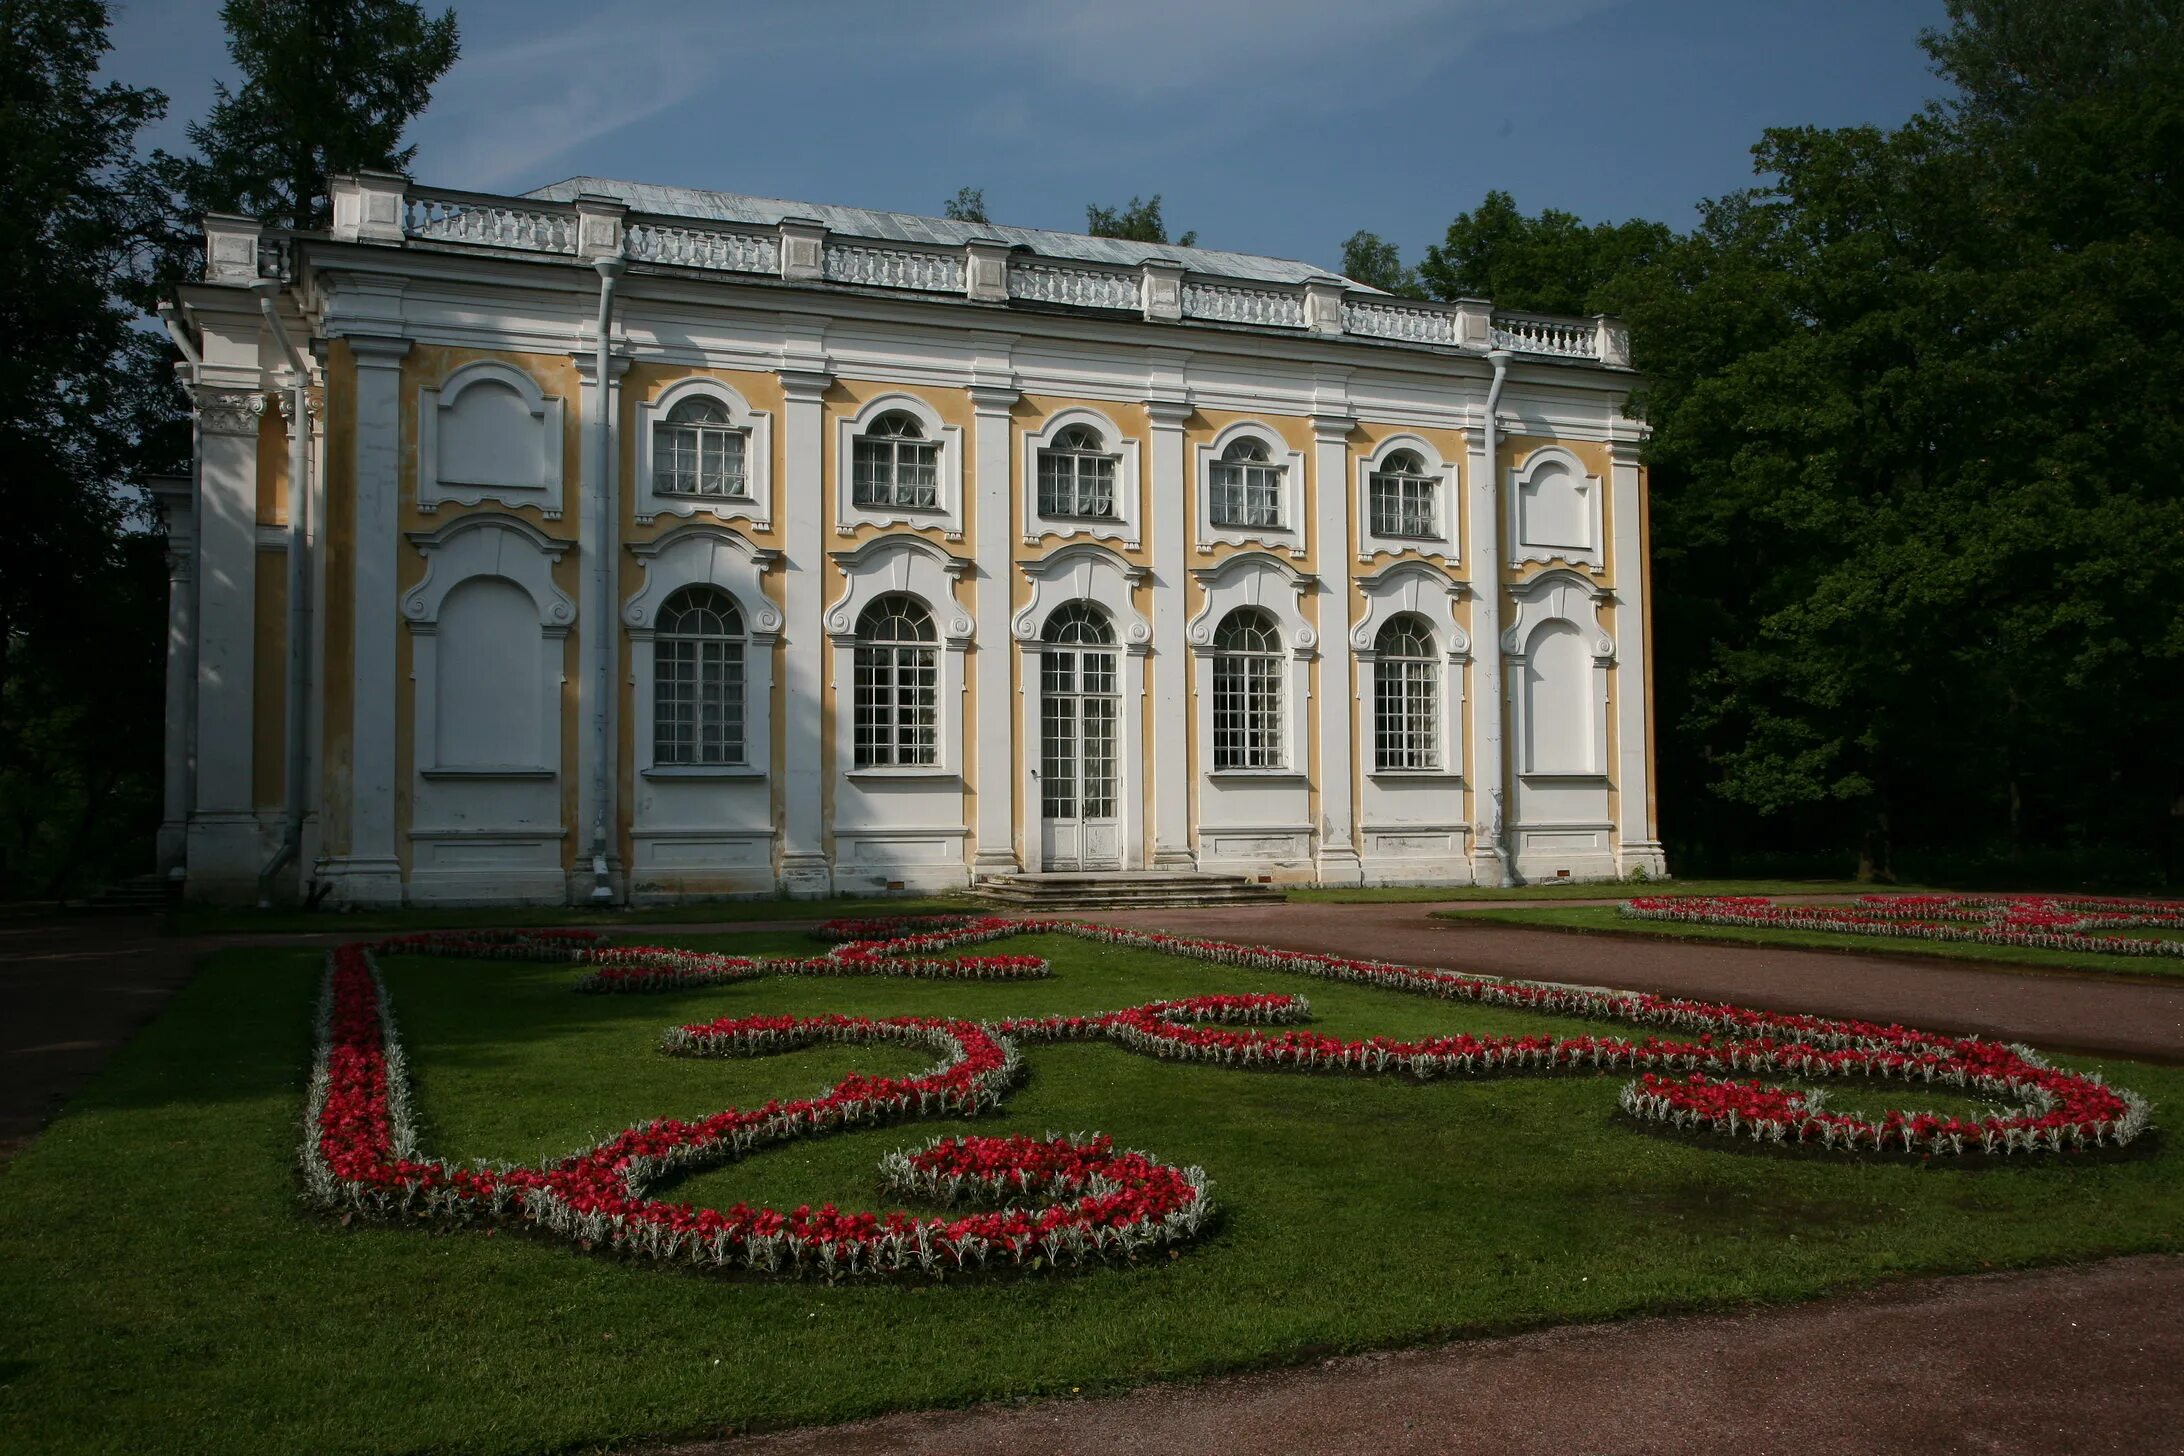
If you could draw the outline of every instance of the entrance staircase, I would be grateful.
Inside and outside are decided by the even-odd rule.
[[[1148,871],[1140,872],[1052,872],[1004,874],[980,883],[973,896],[996,909],[1032,914],[1281,902],[1281,890],[1237,875],[1206,874],[1189,871]]]
[[[69,901],[64,908],[73,913],[103,915],[157,915],[169,913],[179,905],[183,891],[182,882],[160,873],[148,873],[102,887],[86,898]]]

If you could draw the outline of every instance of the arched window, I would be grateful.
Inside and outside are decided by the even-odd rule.
[[[1049,616],[1041,635],[1042,642],[1057,645],[1110,646],[1114,641],[1113,629],[1104,611],[1092,603],[1074,600],[1058,608]]]
[[[654,762],[662,766],[730,766],[746,764],[744,624],[734,601],[725,593],[708,586],[690,586],[670,595],[659,611],[654,636]]]
[[[1423,460],[1415,451],[1401,450],[1390,455],[1378,470],[1372,471],[1369,481],[1370,530],[1377,536],[1401,538],[1433,538],[1436,534],[1438,481],[1428,473]]]
[[[938,445],[925,439],[920,421],[912,414],[900,410],[884,413],[853,442],[852,501],[859,507],[938,509]]]
[[[727,408],[716,399],[700,396],[688,398],[673,407],[662,422],[656,425],[653,446],[653,489],[656,494],[724,498],[747,498],[749,494],[745,432],[730,426]]]
[[[1376,636],[1374,673],[1375,693],[1376,767],[1381,771],[1434,770],[1440,767],[1438,711],[1439,673],[1431,628],[1417,615],[1402,614],[1391,617]]]
[[[856,768],[927,767],[937,765],[937,639],[931,615],[922,603],[907,595],[893,594],[877,598],[859,617],[856,636],[854,690],[854,761]]]
[[[1254,437],[1241,437],[1229,445],[1211,468],[1210,520],[1214,525],[1236,527],[1282,527],[1282,490],[1284,467],[1272,463],[1266,445]]]
[[[1213,644],[1213,766],[1216,771],[1280,768],[1284,763],[1281,725],[1283,652],[1279,630],[1271,616],[1256,608],[1240,607],[1230,613],[1217,628]]]
[[[1117,515],[1115,486],[1118,457],[1105,451],[1103,440],[1093,428],[1079,425],[1060,430],[1052,445],[1039,451],[1038,470],[1039,511],[1042,516],[1111,519]]]

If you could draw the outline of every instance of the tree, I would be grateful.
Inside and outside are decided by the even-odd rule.
[[[139,823],[115,811],[114,789],[147,742],[140,725],[159,716],[158,678],[131,673],[143,640],[157,641],[158,609],[141,597],[143,574],[124,568],[145,543],[131,489],[145,467],[148,429],[171,408],[157,378],[166,349],[134,326],[149,251],[164,231],[164,198],[134,151],[137,132],[165,109],[159,92],[98,82],[109,17],[103,0],[0,0],[6,42],[0,67],[0,204],[11,225],[0,233],[0,333],[12,342],[0,357],[0,586],[0,883],[15,891],[55,891],[100,823]]]
[[[1620,224],[1585,225],[1576,215],[1548,208],[1533,218],[1521,214],[1509,192],[1490,191],[1476,212],[1462,213],[1450,223],[1442,244],[1429,246],[1417,272],[1424,285],[1438,298],[1484,297],[1505,308],[1571,314],[1605,312],[1603,289],[1613,281],[1652,262],[1676,238],[1672,228],[1639,218]]]
[[[229,35],[229,52],[243,79],[239,92],[218,84],[211,115],[187,128],[198,158],[169,164],[169,176],[191,219],[209,210],[250,214],[275,225],[318,230],[329,223],[328,174],[363,169],[406,170],[416,151],[401,144],[408,123],[428,105],[432,87],[457,59],[459,40],[454,11],[430,18],[418,0],[225,0],[220,15]]]
[[[1428,296],[1416,270],[1402,264],[1397,246],[1368,231],[1361,230],[1353,234],[1344,244],[1341,270],[1344,275],[1360,283],[1398,296],[1420,298]]]
[[[1113,238],[1157,244],[1170,243],[1162,214],[1162,197],[1156,194],[1148,200],[1141,200],[1134,194],[1127,206],[1120,208],[1103,207],[1095,204],[1087,206],[1087,232],[1092,236]],[[1190,247],[1195,245],[1197,236],[1194,229],[1174,240],[1175,246]]]
[[[965,186],[943,204],[943,216],[949,220],[980,224],[990,224],[992,220],[987,213],[982,189]]]

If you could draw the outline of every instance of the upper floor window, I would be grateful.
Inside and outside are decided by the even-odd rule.
[[[1390,618],[1375,638],[1374,691],[1377,769],[1384,771],[1428,771],[1440,768],[1438,701],[1439,674],[1431,631],[1419,617],[1406,613]]]
[[[1405,450],[1390,455],[1384,464],[1370,475],[1369,494],[1370,523],[1373,534],[1384,537],[1433,539],[1437,535],[1437,481],[1416,452]]]
[[[894,409],[880,416],[853,444],[852,502],[861,507],[935,509],[939,508],[938,445],[926,439],[920,422],[910,413]]]
[[[935,627],[929,611],[913,597],[898,593],[877,598],[860,616],[856,630],[853,722],[854,760],[856,768],[929,767],[937,764],[938,665]]]
[[[1284,762],[1281,723],[1283,649],[1278,626],[1268,614],[1254,607],[1239,607],[1222,620],[1214,635],[1212,667],[1213,693],[1213,767],[1216,771],[1280,768]]]
[[[1272,462],[1264,442],[1246,436],[1231,443],[1211,467],[1210,521],[1217,526],[1244,527],[1282,527],[1283,467]]]
[[[1111,519],[1117,517],[1116,480],[1118,457],[1107,452],[1098,433],[1086,425],[1063,428],[1050,447],[1040,450],[1038,464],[1039,511],[1042,516]]]
[[[674,406],[656,428],[653,446],[653,490],[656,494],[724,498],[748,498],[746,433],[730,425],[727,408],[718,400],[702,396],[689,398]]]
[[[745,630],[740,612],[727,594],[708,586],[690,586],[674,593],[661,607],[654,632],[654,763],[661,766],[736,766],[746,763],[745,702]]]

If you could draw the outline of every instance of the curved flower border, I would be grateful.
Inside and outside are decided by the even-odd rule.
[[[1205,1172],[1115,1150],[1107,1138],[946,1138],[883,1162],[884,1186],[961,1200],[1048,1199],[946,1218],[804,1207],[705,1209],[644,1196],[661,1177],[718,1165],[790,1139],[931,1116],[974,1116],[997,1105],[1021,1075],[1020,1042],[1105,1039],[1142,1056],[1264,1069],[1416,1078],[1634,1070],[1619,1099],[1626,1115],[1664,1127],[1849,1153],[2046,1155],[2127,1145],[2149,1129],[2148,1103],[2094,1075],[2052,1068],[2026,1048],[1854,1021],[1657,996],[1477,977],[1375,961],[1058,921],[990,917],[916,926],[890,940],[872,922],[821,927],[842,941],[827,957],[770,961],[677,950],[607,947],[597,935],[570,931],[418,935],[340,947],[329,955],[302,1155],[307,1194],[322,1205],[365,1212],[513,1221],[593,1247],[701,1267],[829,1276],[1075,1266],[1129,1258],[1199,1237],[1215,1212]],[[669,1028],[661,1049],[676,1056],[765,1055],[823,1041],[927,1046],[940,1060],[915,1077],[850,1076],[823,1093],[687,1121],[660,1118],[544,1166],[462,1165],[419,1156],[404,1059],[374,951],[491,959],[560,960],[591,966],[584,988],[627,992],[730,982],[767,975],[1044,976],[1036,956],[917,960],[913,956],[1034,932],[1483,1004],[1665,1028],[1682,1036],[1478,1036],[1345,1040],[1300,1028],[1310,1009],[1302,995],[1206,994],[1084,1016],[1024,1017],[983,1024],[938,1017],[734,1016]],[[1737,1079],[1744,1073],[1813,1079],[1864,1076],[1942,1085],[2023,1104],[1980,1119],[1893,1110],[1877,1121],[1829,1111],[1821,1094]]]
[[[2018,896],[1865,895],[1854,904],[1785,904],[1759,896],[1658,896],[1633,898],[1620,908],[1625,918],[1746,928],[1817,930],[1878,937],[2025,947],[2143,957],[2184,957],[2184,940],[2147,939],[2103,932],[2131,929],[2184,930],[2184,903],[2099,897]]]

